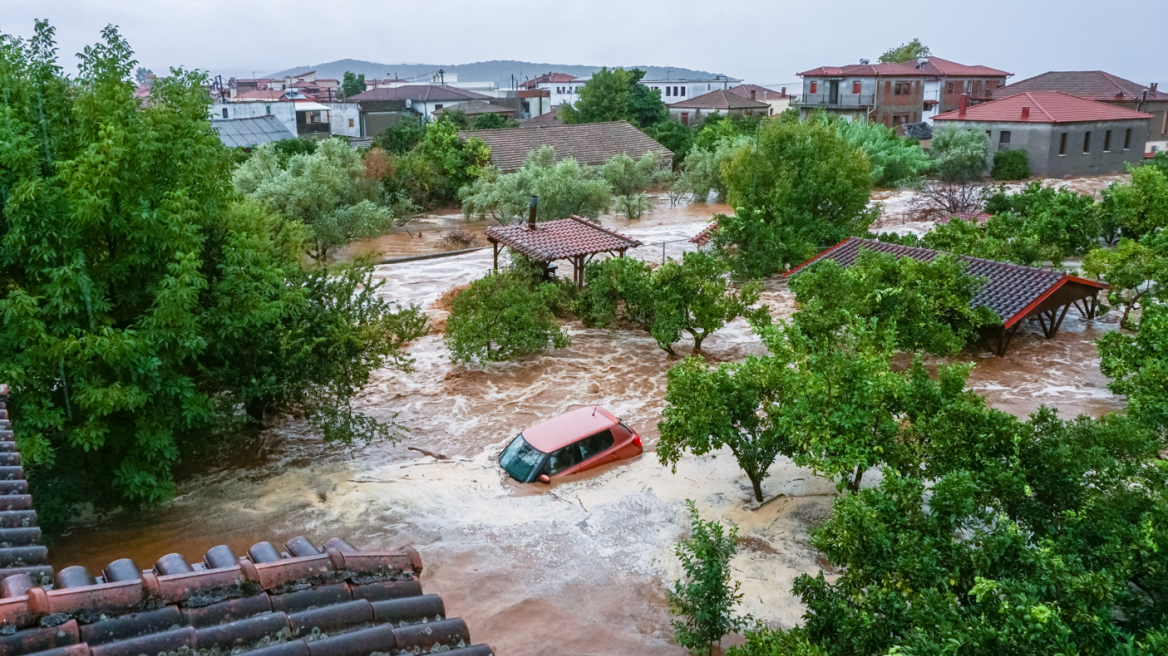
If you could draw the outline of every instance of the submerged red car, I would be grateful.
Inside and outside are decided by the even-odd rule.
[[[578,473],[618,460],[630,458],[642,454],[643,448],[640,436],[610,412],[597,406],[588,406],[558,416],[534,425],[520,434],[504,449],[499,458],[500,464],[515,480],[525,483],[537,480],[548,482],[550,477]]]

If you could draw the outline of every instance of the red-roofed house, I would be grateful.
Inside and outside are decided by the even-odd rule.
[[[668,105],[671,117],[684,125],[697,124],[704,116],[717,113],[729,116],[748,116],[753,115],[768,116],[771,107],[765,102],[754,100],[727,90],[715,90],[692,98]]]
[[[935,116],[935,122],[964,129],[984,129],[990,138],[989,159],[998,151],[1016,149],[1027,150],[1032,175],[1057,178],[1082,175],[1099,175],[1123,172],[1129,162],[1134,164],[1142,161],[1150,114],[1057,92],[1022,93]]]
[[[928,74],[924,86],[924,106],[923,119],[929,123],[936,115],[958,109],[961,95],[968,94],[973,101],[989,98],[992,91],[1005,85],[1007,78],[1014,74],[1002,70],[980,65],[964,65],[937,57],[930,57],[919,59],[916,65],[917,69]]]
[[[868,120],[882,123],[890,127],[922,121],[924,101],[923,83],[930,74],[908,65],[885,63],[870,64],[865,61],[860,64],[834,67],[825,66],[798,73],[803,80],[801,115],[805,117],[809,112],[820,109],[847,117],[851,120]]]
[[[753,84],[742,84],[728,90],[732,93],[753,100],[766,103],[770,106],[769,116],[778,115],[790,106],[793,96],[787,93],[786,87],[782,87],[779,91]]]

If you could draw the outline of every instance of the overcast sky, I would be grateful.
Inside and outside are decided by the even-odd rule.
[[[339,0],[0,0],[0,32],[28,37],[34,18],[48,18],[57,29],[62,62],[74,72],[75,53],[96,40],[102,27],[115,23],[133,47],[141,64],[159,73],[174,65],[244,76],[347,58],[389,63],[409,62],[455,64],[501,59],[563,64],[676,66],[722,73],[764,84],[792,83],[798,70],[876,59],[887,48],[918,37],[938,56],[964,63],[990,65],[1015,73],[1014,81],[1049,70],[1102,70],[1146,84],[1155,81],[1168,88],[1168,0],[990,0],[956,3],[936,1],[905,4],[852,0],[783,3],[772,0],[507,0],[434,0],[387,2]]]

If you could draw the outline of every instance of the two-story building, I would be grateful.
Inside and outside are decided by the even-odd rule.
[[[924,107],[924,82],[929,74],[912,66],[880,63],[871,64],[864,61],[860,64],[835,67],[825,66],[798,73],[803,80],[803,90],[799,113],[804,117],[813,111],[820,110],[843,116],[847,120],[872,121],[893,127],[921,121]]]
[[[709,78],[691,79],[641,79],[640,84],[649,88],[660,91],[662,99],[666,104],[671,104],[717,90],[728,90],[742,81],[723,75],[715,75]],[[565,104],[572,104],[576,101],[580,88],[589,81],[590,77],[577,77],[560,73],[551,72],[525,81],[521,86],[524,90],[541,89],[549,92],[549,106],[559,106]]]
[[[961,95],[967,95],[973,103],[990,98],[993,90],[1003,87],[1012,73],[982,65],[964,65],[937,57],[929,56],[918,60],[915,67],[929,75],[924,80],[923,121],[931,123],[936,115],[958,109]]]
[[[992,98],[996,99],[1025,92],[1061,92],[1071,95],[1150,114],[1152,118],[1149,123],[1146,152],[1168,150],[1168,93],[1158,92],[1157,83],[1144,85],[1101,71],[1052,71],[1028,79],[1019,81],[992,92]]]

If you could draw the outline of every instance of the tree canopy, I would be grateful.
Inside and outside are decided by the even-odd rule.
[[[894,48],[891,48],[880,56],[879,63],[902,63],[915,62],[921,58],[930,56],[931,53],[928,47],[920,42],[919,38],[914,38],[913,40]]]
[[[570,338],[555,320],[551,307],[562,291],[553,283],[534,284],[519,272],[492,273],[476,280],[455,299],[446,327],[446,344],[454,362],[489,362],[511,360],[547,348],[564,348],[570,344]]]
[[[345,70],[341,84],[342,94],[346,100],[366,91],[367,87],[364,74],[356,74]]]
[[[578,88],[576,102],[560,106],[559,117],[567,124],[615,121],[627,121],[637,127],[644,128],[658,124],[668,119],[668,110],[661,98],[660,90],[652,89],[640,83],[646,72],[639,69],[609,69],[605,67],[593,74],[589,80]]]
[[[557,220],[576,215],[596,220],[611,204],[611,186],[570,157],[557,162],[554,147],[544,146],[529,154],[522,168],[516,172],[504,174],[492,166],[487,166],[481,176],[459,191],[464,216],[484,218],[489,216],[504,224],[525,220],[527,214],[531,195],[538,196],[537,221]]]

